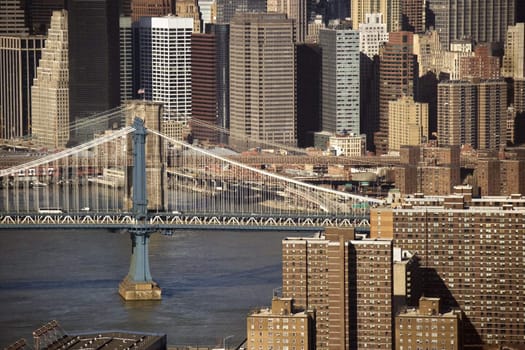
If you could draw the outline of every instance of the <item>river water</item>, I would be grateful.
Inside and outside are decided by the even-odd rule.
[[[133,331],[164,333],[168,335],[168,344],[187,345],[220,345],[224,337],[234,335],[227,342],[233,346],[244,339],[246,332],[246,316],[254,307],[270,305],[273,289],[281,286],[281,241],[284,237],[300,235],[294,232],[176,231],[173,236],[152,235],[150,247],[150,261],[153,278],[162,287],[163,299],[157,302],[124,302],[118,294],[118,284],[128,272],[131,249],[129,234],[98,230],[31,230],[0,230],[0,348],[22,337],[32,343],[32,331],[50,320],[56,320],[69,333],[118,329]]]

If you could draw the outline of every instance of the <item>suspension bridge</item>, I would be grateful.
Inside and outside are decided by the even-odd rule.
[[[368,220],[370,207],[384,204],[381,199],[366,197],[317,186],[258,169],[184,142],[163,132],[160,121],[153,121],[148,124],[148,117],[134,117],[128,108],[126,120],[119,129],[104,131],[88,142],[23,163],[0,170],[0,229],[63,229],[76,229],[93,228],[127,230],[132,238],[132,254],[129,272],[118,290],[125,300],[144,299],[160,299],[160,288],[153,282],[149,267],[148,242],[151,234],[159,231],[169,234],[172,230],[193,228],[206,229],[293,230],[320,230],[326,227],[343,227],[366,228],[369,224]]]

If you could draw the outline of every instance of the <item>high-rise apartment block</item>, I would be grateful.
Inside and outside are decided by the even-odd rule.
[[[514,78],[525,78],[525,23],[517,23],[513,26],[509,25],[506,35],[504,54],[502,65],[502,76]]]
[[[444,147],[418,146],[402,146],[399,151],[400,155],[400,166],[394,168],[396,186],[402,194],[422,193],[430,195],[445,195],[451,193],[454,187],[461,183],[460,172],[460,150],[459,146]]]
[[[145,99],[164,103],[163,118],[186,122],[191,116],[191,34],[193,30],[193,18],[184,18],[171,16],[163,17],[142,17],[139,22],[140,41],[140,85],[145,94]]]
[[[389,34],[389,40],[382,49],[380,55],[379,101],[379,130],[374,136],[374,143],[378,154],[385,154],[388,150],[388,117],[389,101],[394,101],[403,96],[413,96],[414,90],[414,79],[416,58],[413,54],[413,33],[409,32],[395,32]]]
[[[481,81],[477,84],[478,88],[478,149],[497,149],[506,145],[506,127],[507,105],[507,84],[502,80],[485,80]]]
[[[25,34],[30,34],[26,24],[24,6],[24,0],[3,0],[0,7],[0,35]]]
[[[31,120],[31,89],[44,43],[45,36],[20,35],[4,36],[0,35],[0,86],[5,87],[0,90],[0,139],[11,139],[29,135]]]
[[[355,240],[353,231],[340,232],[327,230],[326,235],[310,238],[288,238],[283,241],[283,296],[293,298],[297,308],[315,311],[316,335],[316,349],[348,348],[357,349],[367,346],[376,349],[391,349],[392,342],[392,245],[390,240]]]
[[[440,298],[421,297],[419,301],[419,307],[416,309],[408,309],[402,312],[395,317],[395,349],[398,350],[424,348],[429,349],[458,350],[462,349],[462,340],[461,336],[462,328],[461,310],[452,310],[445,313],[440,313]]]
[[[207,141],[213,143],[218,143],[218,132],[214,129],[217,125],[217,106],[216,51],[216,38],[214,34],[203,34],[193,33],[191,37],[191,61],[192,65],[191,69],[192,91],[192,121],[191,121],[193,137],[201,141]],[[212,128],[203,126],[197,123],[199,121],[203,121],[213,126]]]
[[[411,252],[403,251],[399,248],[393,248],[393,315],[397,315],[400,311],[404,310],[408,307],[415,307],[421,295],[422,287],[421,273],[419,261],[419,257]]]
[[[132,21],[137,22],[142,17],[160,17],[175,13],[175,0],[132,0],[131,6],[132,14]]]
[[[69,101],[68,26],[68,14],[66,10],[53,12],[51,24],[36,74],[31,90],[32,116],[32,135],[34,143],[45,147],[56,148],[64,148],[69,140]]]
[[[283,298],[273,297],[271,308],[261,309],[250,314],[247,318],[247,350],[256,350],[287,349],[305,350],[314,349],[313,334],[313,321],[311,315],[306,311],[298,311],[294,310],[293,299],[289,298]]]
[[[193,18],[194,22],[193,27],[193,33],[199,33],[203,32],[202,22],[199,7],[197,0],[177,0],[176,3],[176,15],[179,17],[184,17]]]
[[[523,344],[525,340],[525,320],[524,316],[525,294],[525,286],[522,282],[522,272],[525,268],[525,237],[522,232],[525,222],[525,198],[519,195],[474,199],[468,193],[443,197],[431,197],[417,196],[406,198],[403,207],[371,209],[371,237],[390,237],[394,239],[394,246],[417,253],[423,268],[424,291],[426,296],[442,298],[444,309],[459,307],[464,314],[463,331],[465,345],[484,344],[505,344],[512,343]]]
[[[332,29],[321,29],[320,34],[320,45],[322,52],[321,97],[321,108],[322,130],[338,134],[351,133],[360,135],[360,77],[359,32],[353,30],[348,27],[336,27]]]
[[[301,43],[305,41],[307,34],[308,21],[307,18],[308,15],[307,10],[307,0],[267,0],[267,13],[283,13],[287,14],[287,17],[295,20],[296,26],[296,36],[297,42]]]
[[[412,97],[404,96],[397,100],[389,102],[388,128],[389,132],[388,139],[388,149],[392,151],[399,150],[402,145],[418,145],[427,141],[429,133],[428,126],[428,104],[415,102]]]
[[[477,90],[475,85],[468,81],[446,81],[438,84],[438,118],[437,122],[438,128],[438,136],[439,144],[443,146],[454,145],[469,145],[477,149],[477,131],[478,127],[477,120],[477,110],[478,106],[477,99]]]
[[[425,10],[426,0],[401,0],[401,30],[410,31],[416,33],[421,33],[425,31]]]
[[[515,25],[515,0],[500,0],[490,1],[468,0],[433,0],[428,2],[430,18],[429,25],[433,25],[439,34],[442,46],[445,50],[449,50],[452,41],[458,39],[464,39],[468,38],[477,42],[498,42],[502,44],[504,41],[508,25]]]
[[[478,158],[474,173],[476,189],[479,189],[480,196],[509,196],[518,193],[525,193],[525,150],[517,148],[510,151],[504,152],[504,159],[501,154],[496,154],[495,152],[478,156]]]
[[[469,145],[475,148],[484,149],[493,149],[498,148],[505,143],[506,128],[507,100],[506,83],[502,80],[482,80],[474,82],[466,81],[446,81],[438,85],[438,137],[440,145]]]
[[[232,136],[248,137],[278,143],[293,145],[297,144],[296,127],[296,81],[295,37],[294,20],[286,18],[286,14],[239,13],[231,20],[230,29],[230,129]]]

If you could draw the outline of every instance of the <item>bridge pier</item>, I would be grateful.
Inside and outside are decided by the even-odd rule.
[[[161,300],[161,289],[152,279],[149,266],[149,257],[148,253],[149,239],[150,235],[157,230],[147,224],[147,219],[148,215],[147,210],[146,164],[145,147],[146,129],[144,126],[144,121],[136,117],[133,126],[135,130],[133,144],[134,159],[133,172],[133,212],[136,222],[136,226],[129,230],[132,243],[132,252],[129,273],[119,285],[119,293],[124,300]]]
[[[148,252],[149,240],[152,231],[146,228],[140,229],[129,230],[132,243],[132,252],[129,273],[119,285],[119,293],[124,300],[161,300],[161,288],[152,279],[149,264]]]

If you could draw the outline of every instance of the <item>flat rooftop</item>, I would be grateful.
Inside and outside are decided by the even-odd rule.
[[[77,335],[66,335],[56,340],[52,343],[43,348],[47,350],[54,350],[77,349],[88,350],[103,349],[107,350],[116,349],[124,350],[133,348],[135,350],[141,349],[148,350],[166,349],[166,335],[154,334],[132,333],[116,331],[110,332]]]

